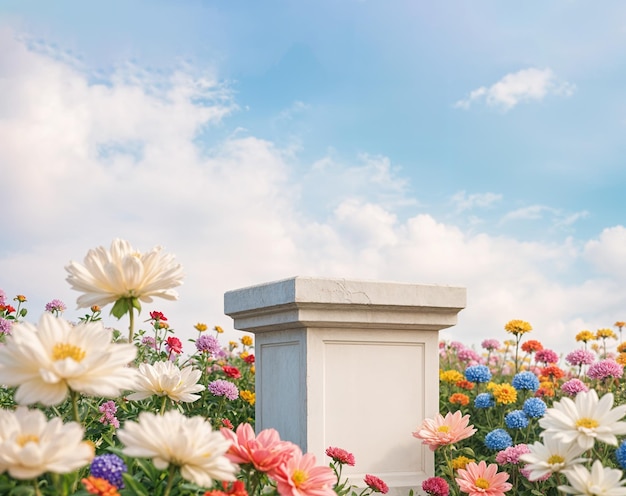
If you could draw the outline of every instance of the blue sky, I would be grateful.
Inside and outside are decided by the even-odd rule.
[[[67,289],[63,267],[69,259],[81,259],[88,250],[122,236],[144,251],[158,244],[175,253],[189,272],[179,303],[164,308],[179,319],[181,331],[202,320],[228,327],[229,319],[222,315],[221,296],[225,291],[298,274],[467,286],[469,307],[461,313],[458,332],[470,333],[476,343],[489,336],[503,339],[502,326],[511,318],[522,318],[548,334],[555,349],[582,329],[606,327],[626,318],[626,231],[624,221],[626,90],[623,84],[626,53],[626,5],[613,0],[599,6],[577,1],[507,3],[326,0],[316,1],[278,1],[82,2],[3,1],[0,6],[0,88],[7,98],[0,105],[0,163],[5,179],[2,206],[12,225],[0,242],[0,286],[8,293],[29,293],[34,315],[44,302],[61,295],[70,305],[77,296]]]

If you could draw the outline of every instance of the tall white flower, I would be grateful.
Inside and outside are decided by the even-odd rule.
[[[138,308],[139,300],[152,303],[152,297],[156,296],[170,300],[176,300],[178,296],[177,292],[171,289],[182,284],[183,273],[181,264],[175,263],[173,255],[161,253],[162,247],[156,247],[146,253],[141,253],[134,249],[128,241],[115,238],[109,251],[103,247],[89,250],[84,260],[84,265],[72,261],[65,267],[69,275],[67,279],[73,289],[84,292],[77,300],[79,308],[97,305],[101,307],[114,302],[123,302],[114,307],[113,314],[119,318],[133,307]]]
[[[164,470],[171,464],[180,468],[182,477],[203,487],[210,487],[214,480],[235,480],[235,473],[239,469],[224,456],[231,444],[219,431],[214,431],[209,423],[202,416],[187,417],[176,410],[171,410],[162,415],[158,415],[147,412],[139,413],[138,422],[127,421],[117,433],[120,440],[125,446],[122,452],[128,456],[150,458],[157,469]]]
[[[153,395],[169,397],[172,401],[181,402],[192,402],[196,400],[200,397],[197,393],[204,390],[205,386],[197,383],[201,376],[201,371],[190,366],[180,369],[175,364],[169,361],[156,362],[152,365],[145,363],[140,364],[139,368],[139,372],[136,383],[131,389],[134,393],[126,397],[131,400],[141,400],[149,397]]]
[[[577,464],[583,463],[588,459],[579,457],[585,451],[576,443],[565,443],[557,439],[552,435],[546,435],[543,439],[543,443],[537,441],[531,445],[527,445],[530,452],[520,456],[520,460],[526,463],[525,469],[530,471],[529,480],[534,481],[538,480],[551,473],[559,472]]]
[[[621,480],[622,474],[621,470],[603,467],[601,461],[597,460],[593,463],[591,473],[583,465],[575,465],[563,472],[566,476],[570,485],[562,485],[558,486],[559,490],[567,494],[585,496],[626,496],[626,488],[622,487],[626,482],[625,480]]]
[[[14,325],[12,335],[6,337],[6,345],[0,348],[0,383],[9,386],[17,386],[15,397],[16,403],[29,405],[38,402],[48,406],[61,403],[68,396],[68,389],[88,395],[106,397],[118,397],[123,390],[130,389],[134,383],[136,370],[127,366],[135,357],[137,351],[134,345],[111,342],[112,334],[99,322],[83,323],[73,326],[62,318],[58,318],[49,313],[43,313],[37,327],[29,323],[23,322]]]
[[[19,407],[16,411],[0,410],[0,469],[8,471],[11,477],[18,479],[31,479],[39,476],[46,472],[61,473],[68,473],[78,469],[90,463],[94,456],[93,444],[82,440],[84,432],[80,424],[73,422],[63,424],[60,418],[56,417],[48,422],[43,412],[36,410],[29,410],[25,407]]]
[[[574,401],[568,398],[564,398],[554,404],[538,422],[543,429],[542,436],[551,435],[566,443],[576,442],[584,450],[591,449],[596,440],[613,445],[617,445],[616,435],[626,434],[626,422],[620,421],[626,413],[626,405],[620,405],[613,409],[614,398],[612,393],[607,393],[599,400],[596,390],[585,392],[579,392]]]

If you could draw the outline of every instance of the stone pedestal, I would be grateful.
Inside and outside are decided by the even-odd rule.
[[[438,411],[439,371],[438,348],[438,330],[456,325],[458,312],[466,306],[465,288],[434,285],[423,285],[322,278],[296,277],[232,291],[225,293],[225,313],[234,319],[234,328],[255,334],[256,375],[256,429],[276,428],[283,439],[296,443],[306,452],[314,453],[319,464],[329,464],[324,450],[331,445],[355,454],[356,467],[344,467],[344,473],[354,485],[363,486],[364,474],[374,474],[390,486],[390,494],[406,495],[410,488],[418,488],[422,480],[434,474],[434,454],[411,435],[424,418],[434,416]]]

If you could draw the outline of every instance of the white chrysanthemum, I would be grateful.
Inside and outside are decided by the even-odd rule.
[[[126,397],[131,400],[141,400],[149,397],[153,395],[166,396],[174,401],[181,402],[192,402],[196,400],[200,397],[197,393],[204,390],[205,386],[197,383],[201,376],[201,371],[190,366],[180,369],[175,364],[169,361],[156,362],[152,365],[145,363],[140,364],[139,368],[139,372],[136,384],[131,390],[136,392]]]
[[[120,440],[125,446],[123,452],[126,456],[151,458],[155,467],[163,471],[171,464],[179,466],[182,477],[203,487],[210,487],[214,480],[235,480],[235,473],[239,469],[224,456],[231,444],[219,431],[214,431],[208,421],[199,416],[187,417],[176,410],[171,410],[162,415],[158,415],[147,412],[139,413],[138,422],[127,421],[117,433]]]
[[[530,471],[529,480],[534,481],[538,480],[551,473],[559,472],[577,464],[585,462],[587,458],[579,458],[584,451],[577,443],[563,443],[550,434],[543,438],[543,443],[537,441],[531,445],[527,445],[530,452],[520,456],[520,460],[528,464],[524,468]]]
[[[151,302],[154,295],[169,300],[176,300],[178,296],[177,292],[171,289],[182,284],[183,273],[181,264],[175,263],[173,255],[161,253],[161,247],[156,247],[146,253],[141,253],[136,250],[125,240],[116,239],[112,242],[110,252],[103,247],[89,250],[84,260],[84,265],[72,261],[66,268],[69,275],[67,279],[73,289],[84,292],[77,300],[79,308],[96,305],[101,306],[126,298],[135,298],[145,302]]]
[[[591,473],[583,465],[575,465],[568,469],[562,472],[567,478],[570,485],[561,485],[557,488],[563,493],[580,496],[626,496],[626,488],[622,487],[626,482],[621,480],[622,474],[621,470],[603,467],[602,463],[598,459],[593,463]]]
[[[626,434],[626,422],[620,421],[626,413],[626,405],[622,405],[612,408],[614,400],[613,393],[607,393],[599,400],[596,390],[585,392],[579,392],[574,401],[568,398],[564,398],[554,404],[538,422],[543,429],[542,436],[552,435],[565,443],[577,442],[583,450],[592,449],[595,440],[613,445],[617,445],[616,435]]]
[[[25,322],[14,325],[12,335],[6,337],[6,345],[0,348],[0,383],[9,386],[17,386],[15,397],[16,403],[29,405],[39,402],[45,405],[57,405],[66,399],[69,389],[88,395],[111,398],[119,396],[122,391],[133,387],[136,370],[127,366],[135,357],[137,350],[132,344],[112,343],[112,334],[99,322],[83,323],[73,326],[62,318],[58,318],[49,313],[43,313],[37,327]]]
[[[63,424],[60,418],[54,418],[48,422],[43,412],[36,410],[29,410],[25,407],[20,407],[15,411],[0,410],[0,469],[8,471],[11,477],[18,479],[33,479],[47,472],[60,473],[70,473],[90,463],[94,456],[93,444],[82,440],[84,432],[80,424],[73,422]]]

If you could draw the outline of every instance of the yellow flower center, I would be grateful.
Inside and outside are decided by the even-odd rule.
[[[302,470],[298,469],[296,469],[293,473],[291,478],[297,488],[302,484],[308,479],[308,474]]]
[[[18,436],[16,440],[17,444],[19,444],[20,447],[24,447],[27,443],[31,442],[38,443],[39,441],[39,437],[33,434],[24,434],[19,436]]]
[[[485,479],[481,477],[480,477],[476,479],[475,484],[476,487],[482,489],[488,489],[490,486],[489,482]]]
[[[598,427],[599,423],[595,420],[587,417],[579,419],[576,423],[576,426],[579,427],[588,429],[592,429]]]
[[[66,343],[56,343],[52,351],[52,358],[54,361],[61,360],[68,358],[72,358],[74,361],[79,362],[85,358],[86,352],[79,347]]]
[[[450,431],[450,427],[447,425],[442,425],[437,428],[438,432],[448,433]]]
[[[557,454],[554,454],[549,457],[547,461],[548,464],[559,464],[564,462],[565,460],[563,457]]]

